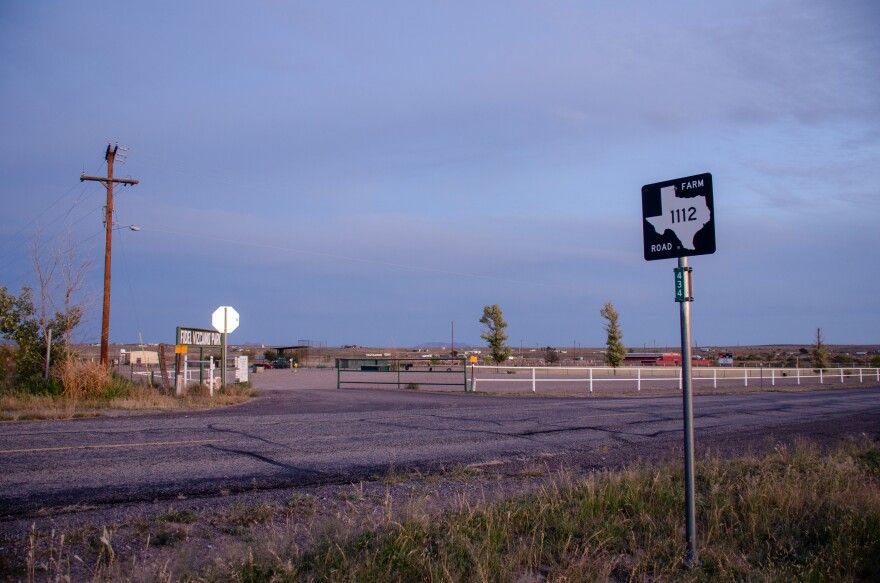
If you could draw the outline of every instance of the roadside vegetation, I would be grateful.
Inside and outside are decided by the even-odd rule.
[[[73,546],[58,548],[59,533],[33,533],[22,574],[34,580],[73,575],[76,580],[114,580],[282,582],[289,581],[486,581],[519,582],[558,581],[880,581],[880,447],[865,440],[824,453],[812,445],[779,446],[769,455],[699,461],[697,468],[699,564],[684,570],[683,485],[679,464],[641,467],[576,477],[536,471],[504,478],[529,482],[518,489],[529,493],[489,502],[478,494],[448,500],[442,509],[421,508],[417,500],[391,500],[395,488],[425,489],[464,480],[476,491],[493,488],[489,475],[444,475],[440,484],[421,475],[395,472],[392,481],[365,488],[363,483],[334,497],[295,496],[286,504],[235,505],[212,516],[170,511],[138,524],[141,541],[127,541],[137,556],[119,554],[121,530],[93,527],[91,551]],[[210,540],[211,557],[196,565],[189,550]]]
[[[70,283],[62,288],[64,302],[52,302],[51,274],[55,268],[48,270],[35,260],[41,284],[36,294],[29,288],[23,288],[17,297],[0,285],[0,337],[15,344],[0,344],[0,420],[54,419],[101,415],[110,410],[170,410],[215,407],[244,402],[255,394],[249,385],[229,385],[210,398],[207,386],[190,387],[182,397],[167,388],[120,378],[95,362],[78,359],[71,341],[71,334],[81,321],[83,310],[69,301],[76,287]],[[50,316],[56,304],[62,306]]]
[[[65,419],[103,415],[110,411],[165,411],[199,409],[224,406],[245,402],[258,393],[247,384],[228,385],[210,396],[208,386],[190,386],[183,395],[177,396],[172,391],[141,382],[135,382],[115,376],[95,362],[68,358],[53,366],[48,379],[38,374],[23,377],[6,366],[0,374],[0,421],[43,419]],[[0,347],[6,353],[0,364],[5,364],[16,355],[6,347]]]

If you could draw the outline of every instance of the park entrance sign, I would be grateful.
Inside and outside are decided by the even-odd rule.
[[[643,231],[644,237],[644,258],[649,261],[715,253],[715,231],[712,174],[707,173],[642,186]]]

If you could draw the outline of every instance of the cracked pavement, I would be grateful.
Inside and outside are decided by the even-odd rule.
[[[220,410],[52,421],[17,422],[0,425],[0,521],[21,518],[47,509],[148,501],[297,486],[355,482],[392,468],[426,469],[550,455],[587,456],[600,449],[655,444],[666,447],[680,446],[682,431],[682,397],[601,398],[499,397],[476,394],[332,388],[332,371],[301,371],[299,376],[257,376],[265,395],[247,404]],[[865,414],[880,415],[880,387],[815,391],[695,396],[695,438],[736,436],[738,432],[768,430],[788,424]]]

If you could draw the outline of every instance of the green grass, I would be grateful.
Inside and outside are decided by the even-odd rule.
[[[169,511],[158,516],[157,520],[161,522],[168,522],[182,524],[189,524],[195,522],[198,518],[196,514],[189,510],[169,510]]]
[[[693,569],[683,570],[683,483],[680,469],[675,465],[597,474],[582,480],[560,479],[531,495],[496,503],[466,506],[439,519],[409,519],[383,528],[347,535],[328,536],[311,549],[265,559],[250,557],[228,571],[206,574],[207,580],[259,581],[532,581],[625,581],[630,580],[743,581],[880,581],[880,448],[863,444],[823,454],[806,445],[763,457],[700,462],[697,469],[697,534],[701,560]]]

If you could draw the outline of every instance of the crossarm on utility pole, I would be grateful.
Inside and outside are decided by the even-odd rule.
[[[106,187],[107,183],[122,184],[134,185],[139,184],[139,180],[124,178],[115,178],[101,177],[89,176],[82,174],[80,178],[81,181],[97,181],[103,183]]]

